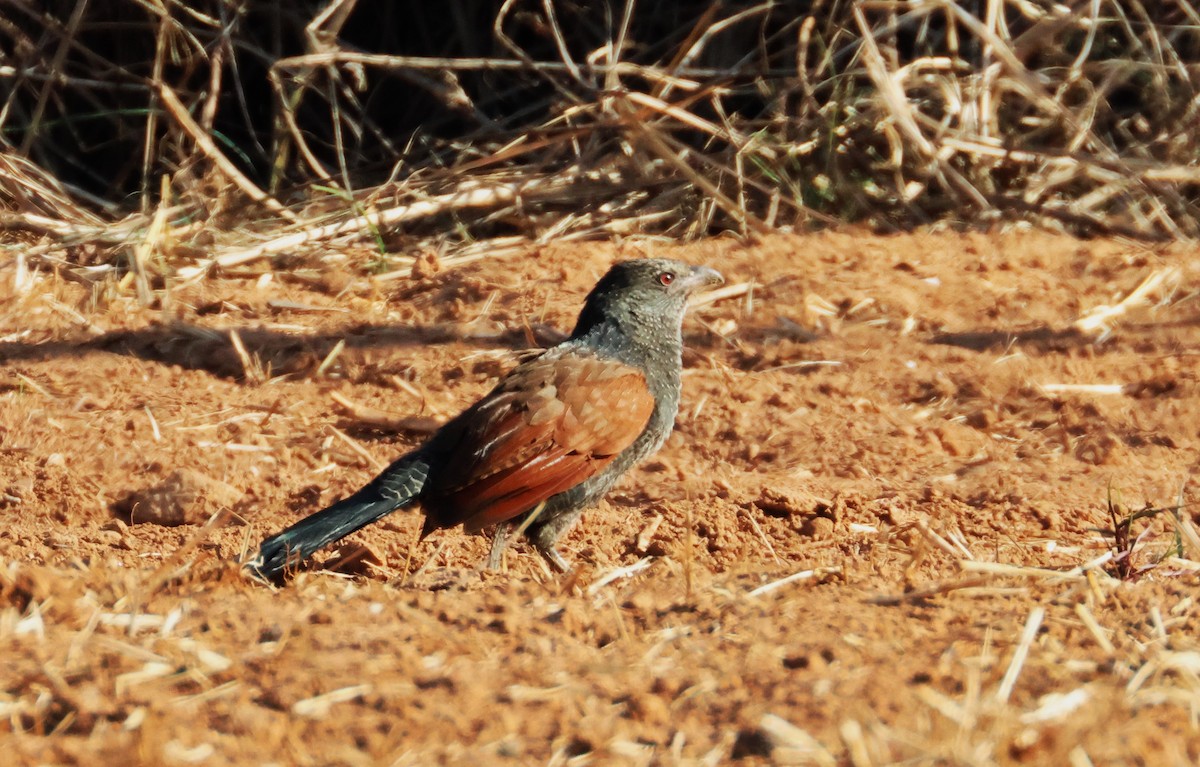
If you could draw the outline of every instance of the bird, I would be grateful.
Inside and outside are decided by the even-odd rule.
[[[436,530],[461,525],[469,533],[497,526],[486,565],[497,570],[509,536],[515,527],[559,573],[572,569],[557,548],[557,541],[629,470],[659,449],[673,429],[682,391],[682,324],[690,295],[725,281],[717,270],[670,259],[644,258],[615,262],[588,294],[570,337],[513,368],[486,396],[440,427],[423,444],[394,461],[360,490],[265,540],[246,566],[254,578],[275,583],[319,550],[400,509],[419,504],[425,515],[421,539]]]

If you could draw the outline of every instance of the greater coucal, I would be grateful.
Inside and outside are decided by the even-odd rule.
[[[665,259],[643,259],[616,263],[589,293],[571,337],[515,368],[485,397],[440,428],[427,442],[394,462],[361,490],[264,541],[256,558],[246,565],[259,576],[277,581],[287,567],[309,558],[314,552],[403,507],[419,502],[425,513],[423,537],[434,530],[461,524],[470,532],[498,524],[488,565],[497,568],[510,525],[522,523],[527,539],[561,572],[570,569],[554,545],[586,509],[598,501],[624,473],[658,449],[672,430],[681,394],[682,350],[681,327],[689,296],[698,289],[724,281],[716,270]]]

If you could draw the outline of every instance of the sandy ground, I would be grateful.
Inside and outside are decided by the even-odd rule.
[[[554,246],[526,257],[439,271],[427,262],[419,279],[373,287],[333,256],[321,279],[224,277],[170,291],[165,304],[141,308],[127,291],[0,271],[0,740],[13,764],[737,764],[1191,765],[1200,762],[1200,607],[1195,602],[1200,552],[1165,512],[1131,517],[1133,511],[1182,503],[1185,533],[1200,510],[1192,477],[1200,459],[1198,251],[1032,233],[882,236],[831,233],[740,244],[730,238],[681,247],[639,243]],[[564,542],[574,573],[554,576],[523,543],[508,552],[504,573],[480,572],[488,541],[453,529],[416,543],[420,513],[401,513],[355,536],[349,574],[321,564],[278,591],[243,579],[236,563],[266,535],[356,488],[438,422],[484,393],[520,349],[553,343],[570,327],[585,291],[615,258],[667,254],[716,267],[749,291],[699,307],[686,323],[685,392],[677,430],[661,454],[628,477]],[[1075,333],[1072,323],[1098,307],[1115,305],[1155,273],[1165,281],[1102,335]],[[1114,559],[1109,498],[1130,528]],[[385,428],[363,419],[371,407],[398,421]]]

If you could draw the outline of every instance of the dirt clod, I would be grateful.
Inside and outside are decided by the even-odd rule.
[[[832,514],[834,506],[833,502],[807,491],[797,483],[777,484],[763,486],[760,494],[753,504],[770,516],[787,517],[798,515]]]
[[[217,511],[233,507],[242,497],[242,493],[227,483],[213,478],[193,469],[184,468],[175,470],[162,481],[150,487],[127,494],[114,504],[114,511],[132,524],[152,524],[164,526],[177,526],[187,524],[203,524]]]

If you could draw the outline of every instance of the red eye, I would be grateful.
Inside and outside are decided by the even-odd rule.
[[[668,286],[672,284],[675,278],[674,273],[670,272],[664,272],[659,274],[658,279],[661,285]]]

